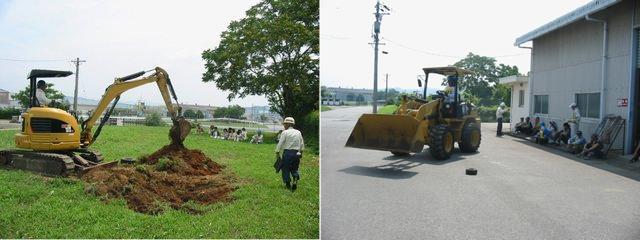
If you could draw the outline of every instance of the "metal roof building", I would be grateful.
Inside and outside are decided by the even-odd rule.
[[[615,145],[629,153],[638,142],[640,128],[638,112],[640,104],[638,103],[640,66],[638,44],[640,37],[640,22],[637,15],[640,5],[640,0],[594,0],[552,21],[517,38],[514,44],[519,47],[531,45],[531,69],[528,89],[529,103],[529,115],[538,116],[548,121],[563,122],[571,116],[570,104],[575,102],[580,109],[583,119],[580,124],[580,128],[585,134],[591,134],[603,117],[609,114],[619,115],[626,120],[626,126]]]

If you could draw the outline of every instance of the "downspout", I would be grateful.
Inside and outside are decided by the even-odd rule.
[[[604,117],[605,110],[606,106],[605,101],[606,86],[605,82],[606,76],[606,58],[607,58],[606,54],[608,39],[608,25],[607,21],[598,19],[592,18],[588,15],[586,15],[584,20],[603,23],[603,38],[602,55],[601,72],[601,76],[600,99],[600,109],[599,114],[601,121]]]
[[[626,137],[624,147],[624,152],[627,154],[631,154],[634,148],[633,144],[634,142],[633,136],[634,131],[638,131],[634,125],[636,117],[634,116],[637,114],[636,110],[636,106],[638,97],[636,94],[637,85],[636,81],[637,69],[637,56],[639,44],[636,38],[636,30],[635,26],[637,10],[637,1],[634,1],[633,6],[633,11],[631,21],[631,46],[630,48],[632,51],[630,62],[629,90],[628,101],[629,101],[628,108],[628,113],[626,131]]]

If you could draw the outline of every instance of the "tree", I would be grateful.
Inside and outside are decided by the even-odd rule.
[[[192,109],[187,109],[183,114],[184,117],[187,118],[191,119],[196,118],[196,112]]]
[[[219,118],[229,118],[240,119],[244,114],[246,110],[242,107],[238,105],[231,105],[227,107],[221,107],[214,110],[214,117]]]
[[[201,110],[197,110],[197,112],[195,114],[196,119],[200,119],[204,118],[204,114]]]
[[[45,96],[51,100],[56,100],[56,105],[52,107],[60,108],[65,110],[69,110],[69,105],[64,101],[65,97],[64,95],[53,88],[53,83],[46,83],[47,87],[45,90]],[[23,109],[29,108],[30,98],[29,99],[30,93],[30,86],[27,86],[26,88],[11,96],[14,99],[18,100]]]
[[[231,22],[227,30],[222,33],[219,45],[214,49],[205,50],[202,55],[206,70],[203,76],[203,82],[214,82],[219,89],[229,91],[228,99],[241,98],[250,95],[265,95],[269,102],[271,111],[278,113],[282,117],[293,117],[299,119],[319,108],[318,102],[319,90],[319,0],[300,1],[296,0],[264,0],[249,9],[243,19]],[[298,125],[302,128],[303,122],[299,121]]]
[[[486,105],[484,106],[496,105],[504,101],[506,104],[510,98],[510,91],[508,87],[502,86],[498,83],[499,78],[514,75],[520,75],[517,66],[511,66],[502,64],[496,65],[496,60],[491,57],[482,56],[469,53],[465,58],[453,64],[454,66],[473,71],[476,74],[467,75],[461,78],[459,82],[459,89],[467,99],[471,99],[471,101],[478,101],[474,104]],[[446,85],[446,78],[442,83]]]

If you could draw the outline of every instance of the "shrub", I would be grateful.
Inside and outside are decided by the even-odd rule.
[[[154,113],[148,114],[145,118],[145,125],[148,126],[164,126],[165,124],[163,120],[161,118],[160,114],[156,112],[152,112]]]
[[[319,154],[319,111],[313,111],[303,118],[304,125],[304,129],[301,129],[304,138],[305,144],[307,151],[312,151],[316,154]]]
[[[14,108],[0,108],[0,119],[10,119],[13,117],[11,116],[16,116],[20,115],[20,109]]]
[[[481,106],[477,108],[482,122],[495,122],[497,121],[496,116],[496,111],[498,107],[499,106]],[[510,112],[505,112],[503,122],[509,122],[510,120]]]

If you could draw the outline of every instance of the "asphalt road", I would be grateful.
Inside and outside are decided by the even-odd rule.
[[[427,148],[421,153],[405,158],[396,158],[388,152],[343,147],[360,114],[370,111],[370,107],[336,109],[321,113],[322,134],[321,155],[321,239],[640,239],[640,173],[619,169],[597,161],[580,161],[560,152],[538,147],[527,142],[506,136],[498,138],[495,134],[494,124],[483,124],[482,130],[483,136],[479,152],[474,154],[455,153],[450,160],[440,161],[432,159]],[[465,176],[465,168],[478,168],[478,176]]]

